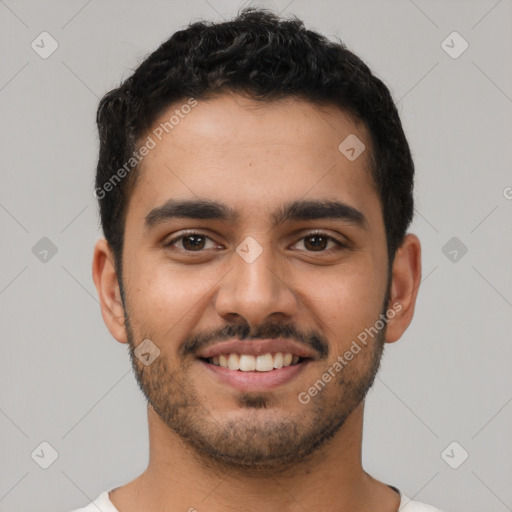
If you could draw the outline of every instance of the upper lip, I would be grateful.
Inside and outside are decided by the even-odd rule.
[[[277,339],[247,340],[234,340],[216,343],[201,350],[196,355],[201,358],[210,358],[224,354],[234,353],[239,354],[253,355],[255,356],[270,353],[289,353],[305,358],[314,358],[315,354],[313,351],[293,340],[279,338]]]

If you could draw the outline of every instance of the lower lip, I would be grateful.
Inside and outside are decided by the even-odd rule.
[[[300,363],[265,372],[255,371],[246,372],[238,370],[232,370],[211,364],[203,360],[200,361],[205,369],[221,382],[229,385],[241,391],[271,390],[290,381],[303,371],[310,361],[306,359]]]

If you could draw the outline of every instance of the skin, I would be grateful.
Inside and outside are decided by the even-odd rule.
[[[416,236],[409,233],[395,255],[389,290],[386,236],[379,197],[368,170],[369,135],[364,126],[336,107],[320,107],[296,98],[262,103],[228,93],[199,103],[143,160],[140,175],[127,209],[122,275],[124,305],[111,251],[104,238],[96,243],[92,270],[106,325],[117,342],[129,343],[138,383],[148,399],[150,457],[147,469],[136,479],[110,493],[110,499],[120,512],[197,510],[220,511],[373,511],[396,512],[399,505],[399,495],[364,471],[361,460],[364,397],[375,377],[384,345],[398,340],[411,322],[421,276],[420,243]],[[304,346],[313,347],[311,333],[317,336],[324,355],[308,364],[294,379],[270,391],[246,394],[214,379],[188,348],[203,335],[215,341],[234,339],[250,332],[253,338],[263,338],[271,325],[281,328],[290,324]],[[367,222],[364,227],[339,219],[292,220],[274,228],[269,215],[281,204],[298,199],[337,199],[363,212]],[[235,222],[181,218],[169,219],[149,230],[143,225],[149,212],[170,199],[212,199],[237,208],[241,217]],[[307,391],[367,327],[373,326],[381,313],[395,304],[401,308],[379,333],[306,405],[297,400],[299,392]],[[134,356],[133,349],[148,337],[160,349],[160,355],[147,367]],[[349,161],[337,147],[350,134],[355,134],[367,148],[357,160]],[[263,252],[250,264],[238,255],[236,248],[249,235],[259,243]],[[166,249],[162,244],[177,238],[188,228],[205,235],[199,253],[182,239]],[[345,245],[339,248],[330,240],[316,250],[307,236],[316,229]],[[155,124],[168,119],[175,104]],[[222,328],[232,327],[228,336],[220,337]]]

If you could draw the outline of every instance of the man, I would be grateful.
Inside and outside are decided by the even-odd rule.
[[[432,512],[439,510],[409,499],[395,487],[375,479],[363,470],[361,459],[364,400],[378,370],[385,343],[397,342],[412,320],[421,274],[419,239],[406,231],[412,220],[414,163],[388,88],[341,42],[331,42],[294,19],[284,20],[265,10],[244,9],[234,20],[218,24],[198,22],[178,32],[151,54],[123,84],[103,97],[97,115],[100,143],[95,194],[99,201],[104,235],[94,249],[93,274],[105,322],[115,340],[128,345],[137,381],[148,402],[150,457],[145,473],[125,485],[106,491],[82,511],[125,512],[201,511]]]

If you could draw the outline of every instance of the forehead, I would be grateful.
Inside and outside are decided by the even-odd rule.
[[[268,102],[259,102],[233,94],[224,94],[206,101],[198,100],[194,108],[182,108],[188,102],[176,103],[168,108],[142,140],[149,136],[155,144],[141,162],[137,184],[130,200],[128,215],[135,213],[142,220],[156,206],[164,204],[170,199],[207,199],[230,205],[231,209],[238,210],[237,221],[255,221],[256,217],[262,220],[268,214],[268,220],[275,219],[276,206],[300,199],[329,198],[338,200],[359,210],[375,210],[380,204],[369,170],[371,141],[365,125],[335,106],[319,106],[301,99],[291,98]],[[353,141],[355,136],[365,148],[358,158],[351,160],[338,147],[346,140]]]

